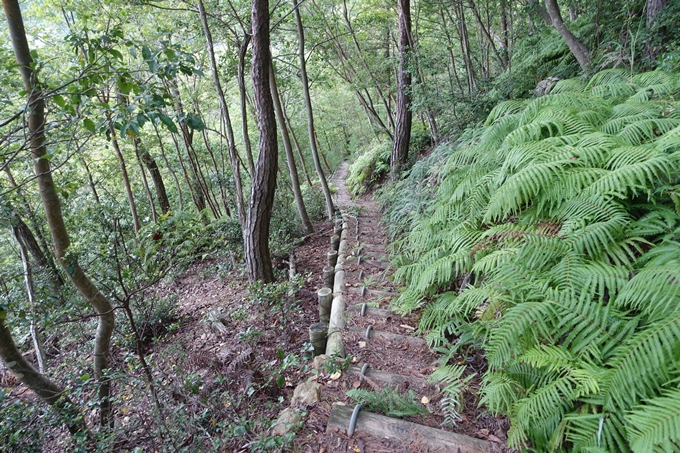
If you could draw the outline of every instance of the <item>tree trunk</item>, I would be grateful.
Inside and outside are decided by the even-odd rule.
[[[140,146],[141,140],[135,137],[132,141],[135,154],[142,178],[143,186],[145,190],[152,214],[152,218],[154,223],[158,223],[158,219],[157,212],[154,200],[149,186],[148,181],[142,161],[140,154]]]
[[[545,0],[546,9],[551,19],[551,24],[560,34],[567,44],[570,50],[577,60],[581,68],[584,72],[587,70],[591,60],[590,52],[588,48],[575,37],[567,28],[564,24],[557,1],[558,0]]]
[[[156,134],[161,152],[161,155],[165,163],[167,168],[170,172],[173,179],[174,180],[178,195],[179,207],[180,211],[184,211],[183,196],[180,183],[178,178],[175,172],[170,164],[166,155],[164,146],[162,138],[156,125],[152,123],[154,130]]]
[[[273,282],[274,278],[269,247],[269,231],[276,184],[278,153],[275,115],[269,85],[269,72],[271,64],[269,25],[270,21],[268,0],[252,0],[252,78],[259,134],[259,149],[254,173],[252,177],[252,184],[244,234],[244,248],[248,278],[251,283],[258,280],[266,283]]]
[[[468,0],[471,9],[479,25],[480,29],[501,65],[504,70],[507,69],[506,61],[501,54],[500,54],[488,29],[483,22],[476,5],[473,0]]]
[[[117,158],[118,159],[125,188],[131,213],[135,233],[138,233],[141,227],[137,211],[136,205],[127,170],[124,158],[121,151],[114,127],[113,126],[110,116],[107,119],[109,123],[109,129],[111,136],[111,143]]]
[[[251,39],[250,35],[246,34],[243,41],[239,46],[238,61],[238,71],[237,78],[240,98],[240,102],[242,129],[242,134],[245,148],[249,171],[251,175],[254,174],[254,162],[250,137],[248,127],[248,116],[246,98],[245,69],[245,62],[247,50]]]
[[[94,375],[100,385],[98,393],[100,404],[100,422],[102,426],[113,427],[113,418],[111,414],[110,391],[110,380],[105,375],[108,366],[110,341],[114,329],[115,319],[112,306],[108,299],[101,293],[79,265],[75,256],[66,256],[70,246],[70,239],[64,223],[59,197],[52,176],[49,160],[44,158],[46,153],[45,138],[45,104],[42,91],[32,68],[33,63],[27,41],[18,0],[3,0],[4,7],[13,48],[28,98],[28,128],[32,158],[38,186],[54,245],[57,258],[68,274],[70,278],[86,300],[93,306],[99,316],[94,349]],[[61,389],[50,386],[44,396],[54,401]],[[11,353],[11,345],[0,340],[0,349],[9,348]],[[30,368],[23,367],[24,372],[31,374]],[[6,329],[3,323],[0,330]]]
[[[85,159],[81,156],[80,158],[80,162],[81,162],[87,174],[88,178],[88,183],[92,192],[94,197],[97,204],[98,205],[101,203],[100,200],[98,193],[96,189],[95,183],[88,165]]]
[[[35,369],[24,357],[18,349],[9,329],[5,323],[5,312],[0,310],[0,358],[8,369],[14,374],[17,379],[47,403],[51,405],[66,417],[68,429],[73,434],[80,432],[86,432],[87,428],[77,408],[66,394],[65,390]],[[6,5],[5,10],[9,9]]]
[[[9,165],[5,165],[5,170],[11,185],[20,195],[26,215],[32,225],[36,235],[26,224],[12,206],[8,205],[10,212],[10,221],[17,232],[24,240],[31,255],[38,265],[49,274],[52,282],[54,295],[57,297],[61,288],[64,284],[64,281],[56,266],[52,256],[49,252],[50,248],[36,221],[35,214],[27,200],[21,188],[16,182],[11,172]]]
[[[656,19],[661,13],[667,4],[669,0],[647,0],[646,5],[646,24],[647,28],[652,28]]]
[[[170,205],[162,175],[154,158],[149,153],[147,149],[138,142],[137,144],[139,155],[141,160],[148,170],[151,176],[155,190],[156,195],[162,214],[166,214],[170,209]]]
[[[219,103],[221,116],[226,128],[228,153],[234,179],[237,211],[240,224],[243,230],[245,223],[245,211],[242,184],[239,165],[239,161],[234,141],[234,135],[226,101],[217,70],[217,65],[214,50],[212,36],[208,25],[206,13],[202,0],[198,0],[199,13],[204,33],[206,40],[213,80]]]
[[[297,0],[293,0],[293,5],[296,24],[298,33],[299,47],[300,73],[307,115],[308,130],[311,150],[316,170],[319,177],[326,202],[328,220],[333,220],[334,208],[329,188],[320,162],[318,150],[315,139],[315,133],[314,120],[306,68],[304,34],[303,26]]]
[[[308,171],[306,165],[301,147],[297,138],[293,127],[290,119],[286,113],[283,109],[284,116],[286,120],[287,126],[294,143],[305,177],[310,189],[313,187],[313,184]]]
[[[35,321],[36,312],[35,314],[36,304],[32,270],[29,262],[27,245],[24,242],[22,237],[13,229],[13,234],[19,248],[23,269],[24,279],[28,298],[31,309],[30,331],[34,346],[38,367],[40,373],[45,373],[46,367],[46,357]]]
[[[412,48],[410,39],[411,29],[410,0],[398,0],[399,55],[399,66],[397,80],[397,93],[396,122],[390,168],[391,172],[391,179],[395,181],[399,171],[408,158],[412,122],[411,99],[411,74],[408,67],[411,58]]]
[[[313,231],[313,227],[306,210],[301,190],[291,142],[286,125],[283,111],[274,73],[273,66],[270,66],[270,71],[269,78],[271,95],[276,116],[283,142],[291,181],[292,189],[296,205],[305,233],[310,235]]]

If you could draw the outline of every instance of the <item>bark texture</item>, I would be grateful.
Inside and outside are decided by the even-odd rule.
[[[546,9],[551,19],[551,24],[558,32],[566,42],[570,50],[577,60],[581,68],[584,72],[587,70],[591,60],[590,52],[588,48],[571,33],[564,24],[557,0],[545,0]]]
[[[412,79],[408,66],[412,48],[410,39],[411,29],[410,0],[398,0],[399,55],[399,65],[397,81],[397,94],[396,121],[393,146],[391,156],[391,179],[395,180],[400,169],[407,160],[411,134],[412,120],[412,112],[410,108],[411,100],[410,92]]]
[[[250,282],[258,281],[273,282],[274,278],[268,242],[271,216],[276,185],[278,150],[275,115],[270,90],[269,74],[271,63],[269,25],[270,21],[268,0],[252,0],[252,77],[254,96],[257,113],[257,122],[259,134],[259,150],[252,180],[252,184],[244,234],[244,245],[248,278]]]
[[[110,341],[114,326],[115,319],[111,303],[98,289],[78,264],[76,257],[66,255],[70,246],[70,239],[64,223],[59,197],[52,176],[49,160],[44,158],[46,153],[45,142],[45,104],[42,91],[32,69],[32,60],[27,41],[18,0],[2,0],[15,55],[28,98],[28,129],[32,159],[40,194],[55,248],[55,255],[76,287],[99,315],[94,347],[94,374],[100,385],[98,394],[100,402],[100,423],[104,426],[112,426],[110,399],[110,383],[104,372],[108,367]]]

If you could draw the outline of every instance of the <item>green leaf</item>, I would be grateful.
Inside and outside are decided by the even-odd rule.
[[[55,104],[56,104],[60,107],[64,108],[65,104],[65,101],[63,97],[59,95],[55,95],[52,99]]]
[[[205,129],[205,125],[199,116],[193,113],[189,113],[186,118],[186,124],[192,129],[197,131],[201,131]]]
[[[86,118],[83,120],[83,124],[86,129],[93,134],[97,133],[96,132],[96,127],[94,122],[88,118]]]
[[[276,379],[276,383],[279,388],[283,388],[285,385],[285,379],[282,375],[278,375]]]
[[[145,60],[149,60],[151,57],[151,52],[148,46],[144,45],[142,48],[142,56]]]
[[[115,57],[117,59],[121,61],[123,60],[123,56],[122,55],[118,50],[114,49],[109,49],[109,53]]]

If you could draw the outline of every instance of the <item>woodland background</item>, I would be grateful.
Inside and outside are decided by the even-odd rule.
[[[247,424],[237,409],[262,388],[276,384],[285,367],[303,369],[304,351],[283,353],[278,368],[255,370],[269,376],[214,414],[210,403],[191,411],[181,398],[165,398],[162,374],[172,374],[187,394],[195,393],[197,376],[149,356],[149,347],[182,326],[173,295],[149,290],[179,277],[190,264],[208,257],[226,258],[218,271],[250,287],[252,305],[286,313],[287,273],[276,268],[317,222],[334,213],[326,178],[346,159],[354,161],[346,184],[358,195],[378,187],[394,241],[396,279],[405,289],[394,309],[422,311],[420,328],[435,349],[447,356],[469,347],[483,351],[488,362],[480,404],[511,419],[510,446],[541,451],[675,451],[680,441],[680,371],[679,236],[680,78],[680,3],[663,0],[546,0],[358,1],[314,0],[286,2],[211,0],[185,1],[3,0],[7,26],[0,27],[0,161],[2,165],[0,219],[0,355],[6,369],[43,399],[22,399],[0,389],[0,440],[5,451],[40,451],[58,440],[60,448],[110,450],[120,435],[123,399],[137,391],[148,396],[149,410],[142,422],[154,448],[168,451],[244,447],[269,451],[293,440],[267,438],[268,417]],[[453,399],[466,387],[458,365],[444,364],[438,374]]]

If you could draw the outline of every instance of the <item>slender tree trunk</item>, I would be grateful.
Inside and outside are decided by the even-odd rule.
[[[175,172],[169,162],[166,155],[164,145],[161,137],[157,127],[154,123],[153,125],[154,129],[157,137],[161,152],[161,155],[165,163],[167,168],[170,172],[173,179],[174,180],[178,195],[179,207],[180,211],[184,211],[183,197],[180,183],[178,178]],[[169,207],[169,200],[168,205]]]
[[[92,174],[87,163],[85,159],[81,156],[80,158],[80,162],[81,162],[87,174],[88,178],[88,183],[92,192],[94,197],[97,204],[98,206],[101,202],[92,176]]]
[[[296,205],[305,233],[310,235],[313,231],[313,227],[306,210],[301,190],[291,142],[286,125],[275,77],[273,66],[270,66],[270,71],[269,78],[271,95],[276,116],[284,146],[291,181],[292,189]]]
[[[33,257],[39,267],[45,270],[50,276],[54,289],[53,291],[56,296],[63,285],[64,281],[56,266],[51,253],[49,253],[50,247],[36,220],[35,214],[24,194],[21,188],[16,182],[11,172],[9,165],[5,165],[5,170],[11,185],[20,195],[25,214],[33,227],[32,231],[10,204],[11,218],[10,220],[13,226],[17,228],[17,232],[21,235],[28,247],[30,253]]]
[[[220,112],[226,128],[227,136],[227,145],[229,158],[232,169],[234,179],[237,210],[239,221],[243,230],[245,224],[245,213],[243,193],[239,164],[235,143],[233,129],[230,118],[226,101],[217,70],[217,65],[214,50],[212,38],[208,24],[205,9],[202,0],[198,0],[199,13],[207,45],[214,84],[220,107]]]
[[[503,64],[506,69],[511,70],[510,65],[511,57],[509,45],[509,37],[507,4],[507,0],[500,0],[501,29],[501,37],[503,46],[502,51]]]
[[[302,22],[297,0],[293,0],[293,5],[296,24],[298,33],[299,45],[300,72],[307,116],[308,130],[311,150],[315,166],[322,188],[325,197],[327,210],[328,219],[332,220],[334,213],[334,207],[329,188],[320,162],[318,150],[315,139],[315,133],[314,120],[306,68],[304,34]]]
[[[481,31],[488,43],[488,44],[493,51],[496,57],[501,64],[502,68],[505,70],[507,67],[506,63],[503,57],[497,48],[487,26],[483,22],[480,14],[473,0],[468,0],[471,9],[479,25]]]
[[[570,50],[575,57],[583,71],[587,71],[591,58],[589,49],[570,32],[564,24],[557,0],[545,0],[545,6],[551,20],[551,24],[558,32],[566,42]]]
[[[33,63],[27,41],[18,0],[2,0],[14,51],[28,99],[28,128],[32,158],[38,186],[54,245],[57,258],[66,271],[74,284],[99,315],[94,350],[94,376],[99,381],[100,421],[102,426],[113,427],[110,397],[110,380],[106,375],[109,358],[110,340],[114,329],[115,319],[112,306],[108,299],[101,293],[79,265],[75,256],[66,256],[70,246],[70,239],[64,223],[59,197],[52,176],[49,159],[45,159],[45,104],[42,91],[32,68]],[[46,388],[45,397],[54,402],[62,390],[43,381],[38,383]],[[29,368],[17,361],[18,372],[39,379]],[[0,349],[9,348],[11,353],[11,344],[0,340]],[[0,330],[7,329],[2,323]]]
[[[133,222],[135,233],[138,233],[141,227],[138,215],[135,201],[129,178],[125,161],[121,151],[113,125],[109,116],[107,119],[109,123],[109,129],[111,136],[111,143],[119,163],[130,210]]]
[[[294,143],[306,180],[310,188],[312,188],[313,184],[308,171],[303,154],[301,147],[297,138],[293,127],[291,122],[284,109],[283,111],[287,126]]]
[[[394,135],[394,141],[391,156],[391,180],[396,180],[399,171],[406,161],[408,157],[412,123],[411,98],[410,92],[411,88],[411,74],[408,67],[411,58],[412,48],[410,39],[411,29],[410,0],[398,0],[399,55],[399,67],[397,81],[397,118]]]
[[[242,134],[248,163],[249,173],[254,175],[254,162],[252,149],[248,126],[247,97],[245,79],[245,63],[247,50],[251,39],[250,35],[246,35],[239,47],[238,60],[238,71],[237,78],[240,98],[240,102],[242,130]]]
[[[140,145],[141,141],[137,137],[132,140],[138,165],[141,173],[143,184],[145,190],[152,214],[152,218],[154,223],[158,222],[157,212],[154,200],[149,186],[144,167],[140,154]]]
[[[252,0],[252,76],[254,96],[257,113],[259,135],[259,147],[246,218],[244,236],[244,248],[248,278],[250,282],[258,281],[273,282],[274,278],[269,247],[269,231],[276,184],[278,152],[275,115],[269,85],[269,74],[271,63],[269,27],[270,22],[268,0]]]
[[[164,181],[158,165],[155,160],[144,146],[143,147],[139,141],[137,143],[137,150],[141,160],[151,176],[159,206],[162,214],[166,214],[170,209],[170,205]]]
[[[177,155],[178,160],[186,183],[189,188],[192,199],[196,208],[199,213],[203,211],[206,207],[202,191],[200,190],[199,183],[191,178],[185,164],[178,141],[174,135],[172,135],[173,141]]]
[[[45,373],[46,367],[46,357],[42,343],[39,337],[39,332],[35,322],[36,313],[35,312],[37,304],[35,299],[35,295],[32,270],[29,262],[28,253],[28,249],[21,236],[14,228],[13,234],[18,246],[23,267],[24,280],[31,310],[30,333],[33,341],[38,367],[40,373]]]

